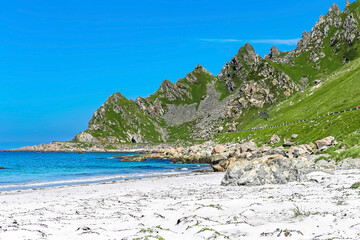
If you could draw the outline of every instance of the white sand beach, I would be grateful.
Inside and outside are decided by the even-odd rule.
[[[268,185],[256,187],[227,187],[219,186],[224,173],[207,173],[107,183],[76,186],[69,186],[30,190],[0,192],[0,239],[97,239],[256,239],[360,239],[360,190],[349,188],[353,183],[360,180],[360,170],[343,170],[330,174],[315,172],[310,174],[310,181],[302,183],[296,182],[283,185]]]

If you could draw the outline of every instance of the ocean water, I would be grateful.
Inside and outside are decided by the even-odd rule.
[[[177,164],[169,160],[161,160],[149,159],[143,162],[121,162],[120,159],[111,158],[117,156],[129,155],[129,153],[87,153],[83,154],[71,153],[14,153],[0,152],[0,167],[5,168],[0,170],[0,191],[23,189],[68,185],[83,184],[101,182],[116,181],[128,179],[144,178],[188,173],[197,170],[208,169],[210,165],[204,164]]]

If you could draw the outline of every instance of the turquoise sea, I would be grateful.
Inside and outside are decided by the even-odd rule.
[[[0,191],[23,189],[46,187],[68,185],[92,183],[101,182],[116,181],[128,179],[144,178],[188,173],[197,170],[207,169],[210,167],[206,164],[177,164],[169,160],[161,160],[149,159],[143,162],[121,162],[120,159],[111,158],[117,156],[129,155],[129,153],[87,153],[83,154],[71,153],[42,153],[24,152],[16,153],[0,152],[0,167],[5,168],[0,170]]]

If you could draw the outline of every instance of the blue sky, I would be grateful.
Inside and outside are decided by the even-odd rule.
[[[121,91],[127,98],[145,97],[157,90],[163,80],[168,79],[174,82],[194,69],[197,64],[201,64],[215,75],[219,73],[223,65],[233,57],[239,48],[247,42],[251,43],[259,54],[264,56],[274,44],[281,50],[290,50],[294,48],[303,31],[310,31],[321,14],[326,14],[334,0],[270,1],[247,1],[176,0],[168,1],[163,0],[149,1],[145,0],[133,1],[106,0],[100,1],[14,0],[2,2],[0,10],[0,149],[12,148],[49,142],[53,140],[70,140],[79,132],[87,129],[87,123],[96,109],[101,106],[110,94]],[[344,0],[336,1],[342,10],[345,4]]]

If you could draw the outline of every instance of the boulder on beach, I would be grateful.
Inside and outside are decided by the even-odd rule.
[[[292,161],[292,159],[288,159],[281,155],[273,155],[271,156],[267,156],[250,161],[246,160],[242,160],[233,162],[229,166],[221,183],[224,186],[255,186],[267,184],[284,184],[289,182],[306,180],[306,174],[310,172],[310,166],[304,165],[299,165]]]

